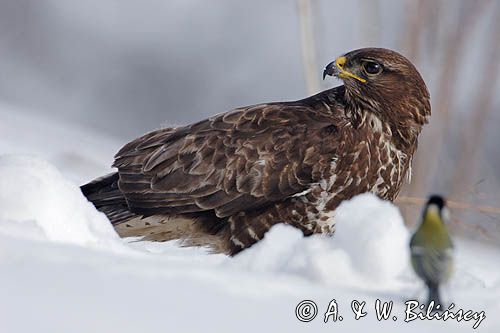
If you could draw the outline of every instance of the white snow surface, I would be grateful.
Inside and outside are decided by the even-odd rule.
[[[31,234],[37,239],[43,238],[50,241],[63,242],[86,246],[121,244],[118,237],[106,216],[97,210],[82,194],[78,187],[64,178],[55,167],[44,161],[33,157],[18,155],[5,155],[0,157],[0,220],[7,221],[13,234],[27,235]],[[35,232],[24,232],[27,227]],[[15,231],[17,227],[21,228],[20,232]]]
[[[269,331],[300,332],[304,331],[389,332],[409,331],[470,332],[475,321],[439,321],[433,320],[404,322],[405,300],[414,299],[425,300],[425,288],[410,269],[408,247],[410,231],[406,228],[397,207],[368,193],[341,204],[336,214],[336,232],[333,237],[315,236],[304,238],[298,230],[286,225],[278,225],[272,228],[261,242],[233,258],[218,254],[211,254],[204,248],[182,248],[175,242],[157,243],[118,238],[104,215],[99,212],[86,200],[72,180],[85,177],[91,168],[74,169],[75,163],[64,163],[51,157],[87,141],[69,130],[66,140],[57,140],[60,130],[45,132],[45,139],[53,143],[49,156],[29,147],[39,147],[39,134],[33,133],[10,145],[8,140],[1,143],[12,154],[0,156],[0,332],[242,332]],[[500,284],[499,249],[455,238],[455,274],[442,293],[446,301],[466,310],[485,311],[486,318],[476,331],[499,332]],[[300,322],[295,315],[295,308],[301,300],[313,300],[318,306],[318,316],[310,322]],[[394,302],[393,314],[398,320],[376,320],[374,305],[377,299]],[[324,323],[324,314],[333,298],[337,302],[342,321]],[[350,306],[353,300],[366,301],[366,317],[356,320]],[[97,159],[94,170],[97,177],[108,161]],[[95,157],[110,147],[96,145]],[[25,115],[22,126],[34,126],[29,116]],[[16,127],[16,120],[10,116],[10,124]],[[11,127],[10,138],[16,138]],[[50,121],[44,123],[50,130]]]
[[[408,249],[409,233],[403,223],[398,209],[390,203],[382,201],[370,194],[364,194],[341,204],[336,213],[336,231],[333,237],[318,235],[304,238],[299,230],[287,225],[276,225],[266,235],[264,240],[238,256],[237,265],[261,272],[286,272],[328,285],[336,285],[357,286],[361,284],[366,288],[378,289],[382,286],[390,286],[398,283],[397,279],[408,267],[409,253]]]

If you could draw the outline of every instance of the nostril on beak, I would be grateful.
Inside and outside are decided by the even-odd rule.
[[[340,69],[344,69],[343,68],[347,60],[346,57],[342,56],[342,57],[337,58],[335,62],[337,67]]]

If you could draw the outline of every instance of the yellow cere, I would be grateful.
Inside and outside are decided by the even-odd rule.
[[[342,56],[342,57],[337,58],[335,63],[337,67],[340,71],[339,77],[342,78],[350,77],[355,79],[363,83],[366,83],[366,80],[347,71],[343,68],[347,60],[346,57]]]

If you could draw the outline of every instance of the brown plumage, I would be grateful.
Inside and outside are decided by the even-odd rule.
[[[327,66],[324,75],[335,75],[343,79],[345,84],[299,101],[262,104],[239,108],[184,127],[163,129],[149,133],[127,144],[116,154],[114,165],[119,171],[82,186],[82,191],[95,206],[107,215],[121,236],[139,236],[145,239],[162,241],[180,238],[186,245],[210,246],[214,251],[234,254],[262,239],[271,226],[277,223],[286,223],[301,229],[306,236],[315,233],[332,233],[334,229],[334,211],[341,201],[365,192],[372,192],[384,199],[393,200],[400,190],[417,146],[418,135],[430,115],[429,95],[424,82],[415,68],[407,59],[395,52],[384,49],[368,48],[350,52]]]

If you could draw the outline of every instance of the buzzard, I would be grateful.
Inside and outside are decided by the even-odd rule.
[[[397,195],[409,170],[419,135],[431,112],[428,90],[421,76],[409,60],[394,51],[380,48],[364,48],[347,53],[325,67],[323,76],[338,76],[345,84],[298,101],[268,103],[238,108],[186,126],[156,130],[128,143],[116,154],[114,164],[118,171],[93,181],[81,187],[83,193],[98,209],[106,214],[121,237],[135,236],[145,240],[162,241],[179,239],[187,246],[208,246],[214,251],[233,255],[259,241],[274,224],[285,223],[298,228],[306,235],[334,232],[334,210],[344,200],[365,192],[372,192],[385,200],[393,200]]]

